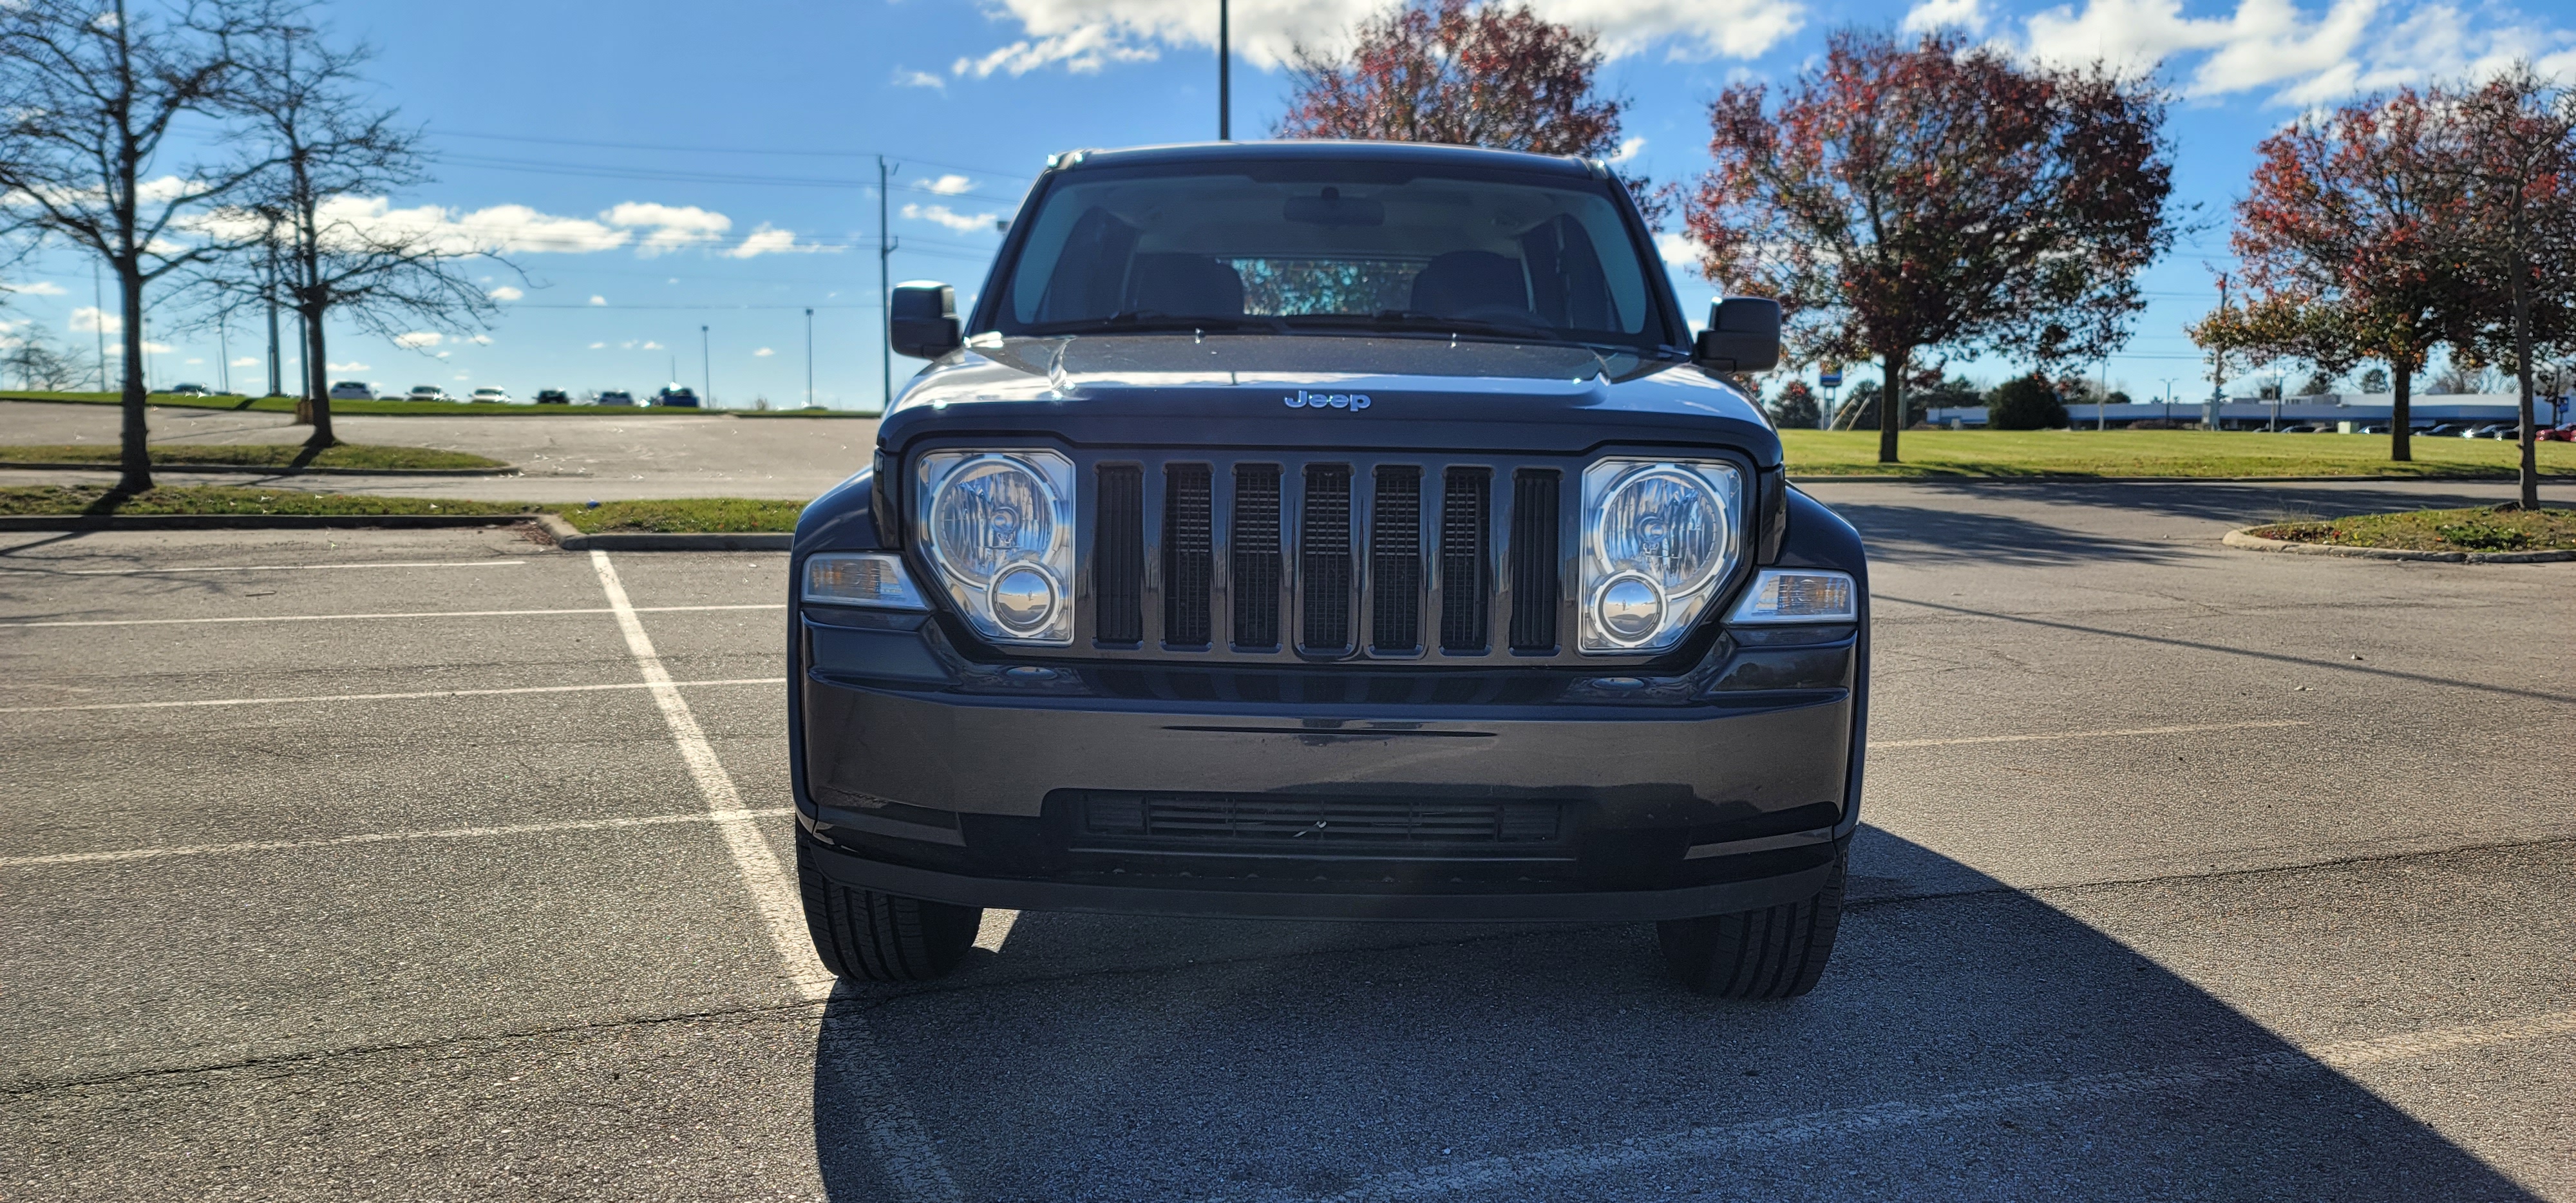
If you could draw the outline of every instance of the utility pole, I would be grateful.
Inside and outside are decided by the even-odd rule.
[[[2109,394],[2107,358],[2101,364],[2101,387],[2098,391],[2096,404],[2097,416],[2097,432],[2107,431],[2107,399]]]
[[[229,379],[228,324],[228,319],[218,324],[219,346],[219,388],[223,394],[230,396]]]
[[[1218,44],[1219,90],[1218,141],[1230,141],[1230,0],[1219,0],[1220,13]]]
[[[704,395],[701,401],[702,408],[710,409],[714,408],[711,380],[711,343],[708,326],[702,323],[702,388]]]
[[[277,263],[273,241],[268,248],[267,328],[268,338],[267,361],[267,396],[276,396],[282,393],[282,373],[279,310],[276,299],[277,285]]]
[[[888,192],[891,170],[883,156],[877,156],[880,180],[879,189],[880,335],[890,334],[885,324],[890,317],[890,256],[896,245],[890,237],[888,227]],[[890,336],[882,339],[881,370],[881,413],[891,405],[891,345]]]
[[[814,367],[813,312],[812,308],[805,308],[804,313],[806,325],[807,358],[808,376],[806,392],[806,408],[812,409],[815,405]]]
[[[2224,387],[2225,337],[2223,323],[2220,338],[2212,349],[2213,363],[2212,377],[2213,392],[2205,428],[2213,430],[2223,429],[2222,411],[2225,400]],[[2229,276],[2222,272],[2218,277],[2221,301],[2218,312],[2224,316],[2228,306]]]
[[[2170,425],[2172,393],[2173,386],[2179,378],[2161,378],[2164,386],[2164,408],[2163,417],[2166,423]]]

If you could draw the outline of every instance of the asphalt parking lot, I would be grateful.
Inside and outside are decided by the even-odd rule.
[[[2219,548],[2217,531],[2270,515],[2500,500],[2509,486],[1885,486],[1819,486],[1873,541],[1877,663],[1864,831],[1838,954],[1817,993],[1789,1004],[1718,1003],[1667,985],[1647,927],[1348,926],[995,913],[964,970],[931,986],[830,989],[805,948],[792,889],[779,651],[783,555],[561,553],[508,531],[139,533],[0,536],[0,959],[0,1196],[16,1199],[318,1198],[1127,1199],[2055,1198],[2576,1199],[2576,603],[2576,565],[2451,566],[2263,555]]]

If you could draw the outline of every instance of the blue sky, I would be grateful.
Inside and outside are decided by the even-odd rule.
[[[339,34],[375,44],[381,97],[430,131],[437,181],[379,203],[405,220],[451,223],[513,248],[485,273],[506,300],[485,341],[424,334],[396,342],[333,330],[332,374],[393,388],[502,386],[523,400],[540,387],[653,389],[674,376],[731,404],[801,405],[806,394],[806,308],[813,308],[815,393],[824,405],[873,409],[880,401],[876,155],[888,157],[894,279],[946,279],[970,297],[990,263],[994,217],[1009,214],[1048,152],[1209,138],[1215,133],[1214,0],[854,0],[845,4],[628,2],[614,5],[342,0],[320,10]],[[2179,199],[2206,224],[2145,278],[2152,306],[2108,376],[2140,397],[2207,387],[2181,327],[2215,301],[2209,265],[2226,266],[2224,221],[2262,135],[2309,107],[2389,84],[2482,70],[2522,53],[2563,77],[2576,75],[2576,37],[2564,12],[2425,0],[2095,0],[2014,7],[1991,0],[1838,3],[1803,0],[1537,0],[1543,15],[1599,29],[1612,56],[1601,83],[1629,101],[1625,171],[1685,182],[1706,168],[1704,105],[1731,80],[1789,78],[1839,25],[1958,24],[2021,53],[2072,59],[2105,56],[2158,76],[2183,95],[2172,114]],[[1372,6],[1365,0],[1242,0],[1236,6],[1235,133],[1257,137],[1282,109],[1288,46],[1327,42]],[[13,272],[10,319],[43,325],[75,352],[97,352],[89,263],[56,251]],[[265,383],[264,332],[233,330],[228,348],[154,315],[153,382]],[[1701,311],[1712,288],[1677,271],[1685,303]],[[2010,364],[1962,365],[1992,379]],[[920,365],[897,358],[896,381]]]

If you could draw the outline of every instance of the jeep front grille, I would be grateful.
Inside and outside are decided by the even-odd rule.
[[[1313,454],[1222,456],[1171,454],[1085,456],[1093,523],[1083,553],[1088,604],[1080,608],[1076,648],[1091,654],[1208,657],[1223,661],[1418,661],[1503,663],[1557,657],[1564,572],[1560,465],[1416,457]]]

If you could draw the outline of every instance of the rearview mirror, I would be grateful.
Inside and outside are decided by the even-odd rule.
[[[1714,371],[1767,371],[1779,366],[1781,337],[1781,313],[1778,301],[1767,298],[1738,297],[1725,299],[1712,305],[1709,328],[1698,335],[1694,349],[1694,362]]]
[[[888,341],[896,352],[911,358],[937,359],[963,344],[951,286],[929,280],[900,283],[892,290],[888,312]]]

